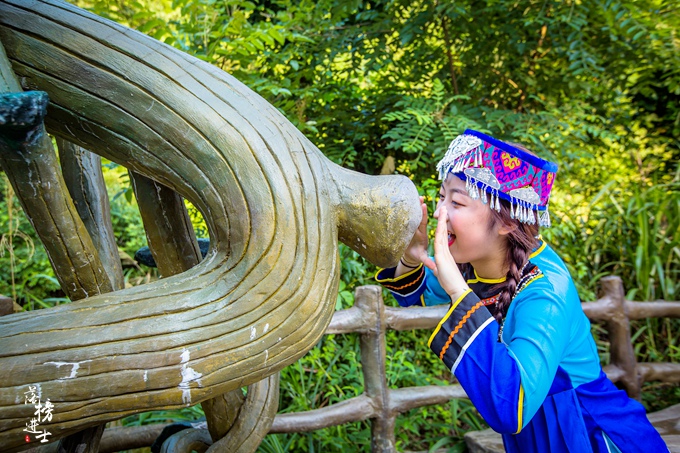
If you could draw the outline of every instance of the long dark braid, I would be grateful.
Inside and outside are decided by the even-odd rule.
[[[516,290],[518,284],[522,276],[523,267],[525,266],[532,251],[538,244],[538,224],[530,225],[522,223],[517,220],[512,218],[510,212],[510,203],[501,199],[501,211],[499,212],[492,210],[493,215],[492,226],[499,224],[512,225],[517,226],[514,230],[507,234],[507,238],[505,264],[508,268],[505,281],[497,285],[494,289],[500,293],[495,316],[499,324],[504,319]]]

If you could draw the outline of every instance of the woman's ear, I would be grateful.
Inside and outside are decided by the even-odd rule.
[[[504,222],[501,225],[498,230],[498,234],[502,235],[506,235],[516,230],[519,226],[517,222],[513,221],[508,223]]]

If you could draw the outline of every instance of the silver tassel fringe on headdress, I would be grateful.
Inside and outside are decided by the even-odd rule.
[[[557,166],[523,150],[475,131],[468,130],[452,141],[444,157],[437,165],[440,180],[444,180],[450,171],[466,181],[466,189],[471,199],[478,199],[497,211],[501,209],[500,198],[510,201],[510,212],[512,218],[527,224],[537,224],[542,227],[550,227],[550,217],[548,211],[548,200]]]

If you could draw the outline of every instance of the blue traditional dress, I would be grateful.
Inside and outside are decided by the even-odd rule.
[[[428,345],[451,370],[466,391],[470,399],[491,428],[502,434],[506,451],[512,453],[667,452],[668,448],[647,418],[643,406],[615,387],[602,371],[588,320],[583,312],[574,284],[564,263],[550,247],[542,242],[523,271],[516,295],[511,303],[502,326],[495,320],[495,285],[505,280],[482,279],[475,274],[466,281],[471,288],[454,302],[431,336]],[[421,266],[394,279],[394,269],[382,269],[376,276],[377,281],[391,291],[401,306],[446,304],[451,300],[430,270]]]

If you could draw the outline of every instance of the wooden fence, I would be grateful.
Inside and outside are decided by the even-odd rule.
[[[394,430],[396,417],[412,408],[445,403],[451,399],[467,397],[460,385],[440,386],[427,386],[393,389],[388,388],[385,367],[385,334],[387,330],[433,329],[445,314],[449,306],[397,308],[384,306],[379,286],[364,286],[356,289],[354,307],[336,312],[326,334],[359,334],[365,390],[363,394],[324,408],[298,413],[278,414],[269,433],[306,432],[357,421],[370,420],[372,430],[371,451],[380,452],[396,452]],[[630,332],[630,320],[657,317],[680,317],[680,302],[659,301],[649,302],[634,302],[626,300],[622,280],[617,277],[604,277],[601,282],[603,296],[598,301],[582,303],[585,314],[592,320],[603,322],[610,338],[611,363],[604,369],[609,378],[627,391],[632,398],[639,398],[641,386],[644,381],[680,382],[680,363],[636,363]],[[105,430],[100,446],[100,452],[106,453],[150,445],[165,425],[155,425],[140,427],[119,427]]]

